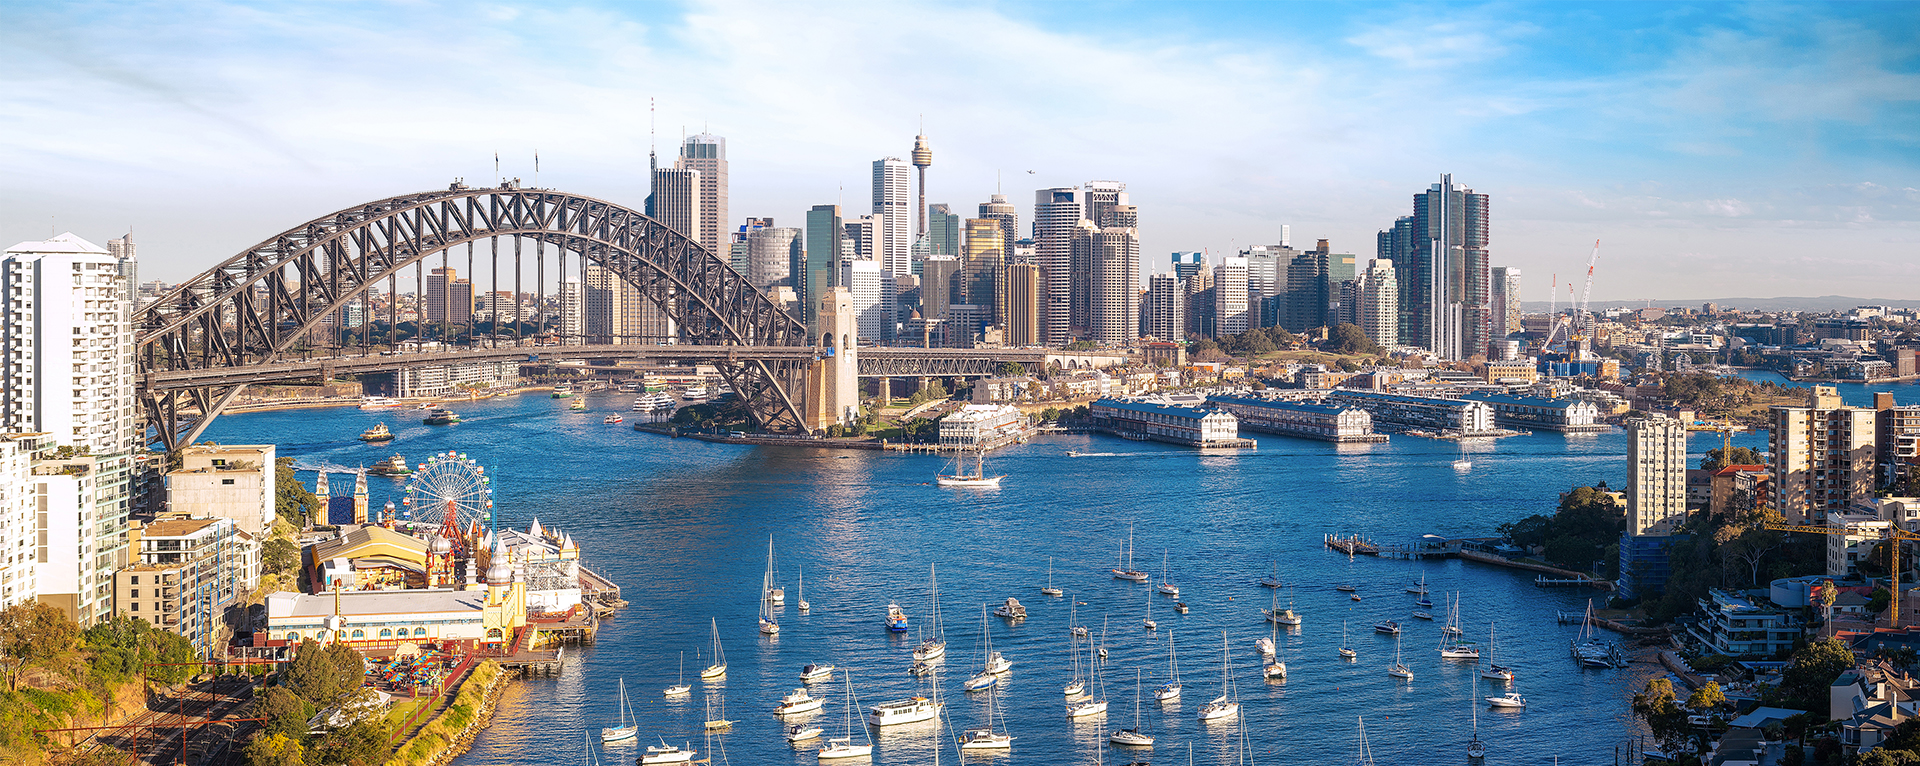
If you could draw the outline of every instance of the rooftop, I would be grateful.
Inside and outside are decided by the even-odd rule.
[[[218,523],[224,519],[216,518],[203,518],[201,519],[172,519],[156,521],[145,526],[140,533],[143,538],[178,537],[189,536]]]
[[[352,591],[335,594],[331,592],[313,595],[288,593],[278,593],[267,596],[268,617],[275,619],[330,616],[336,612],[336,598],[339,613],[346,617],[404,614],[481,611],[485,600],[484,591],[425,590],[397,590],[393,591]]]

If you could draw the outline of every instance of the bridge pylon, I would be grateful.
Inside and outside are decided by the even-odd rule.
[[[828,288],[818,297],[816,326],[819,336],[813,339],[819,354],[808,370],[804,409],[808,428],[817,432],[832,425],[849,423],[859,416],[858,335],[850,291],[841,287]]]

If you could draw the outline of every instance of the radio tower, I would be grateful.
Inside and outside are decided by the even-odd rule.
[[[917,236],[924,236],[927,232],[927,210],[926,177],[927,169],[932,163],[931,149],[924,131],[924,121],[921,135],[917,135],[912,153],[912,164],[918,169],[919,195],[917,210]]]

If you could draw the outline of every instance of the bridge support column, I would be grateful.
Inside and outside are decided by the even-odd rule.
[[[890,406],[892,397],[891,390],[891,377],[883,377],[878,378],[877,396],[879,403],[878,407],[885,407]]]
[[[832,425],[849,423],[859,415],[860,394],[858,372],[857,330],[850,292],[844,288],[831,288],[820,296],[816,314],[820,336],[812,339],[820,357],[809,366],[803,410],[806,414],[807,427],[817,431]]]

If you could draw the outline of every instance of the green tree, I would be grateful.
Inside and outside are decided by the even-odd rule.
[[[276,536],[269,539],[263,544],[261,551],[261,564],[265,572],[284,576],[297,571],[299,567],[299,548],[293,541],[283,537]]]
[[[385,763],[390,751],[388,742],[390,729],[384,718],[379,716],[371,716],[343,728],[331,731],[316,744],[315,754],[321,764],[343,764],[347,766],[378,766]]]
[[[1836,638],[1828,638],[1807,644],[1794,652],[1789,663],[1781,672],[1782,681],[1770,694],[1770,704],[1796,709],[1813,710],[1826,704],[1829,687],[1837,676],[1855,664],[1855,658],[1846,643]]]
[[[1687,707],[1696,710],[1715,710],[1727,704],[1727,699],[1717,682],[1710,681],[1705,685],[1694,691],[1687,700]]]
[[[280,733],[267,734],[263,732],[247,744],[245,753],[249,766],[306,766],[306,752],[300,740]]]
[[[20,674],[30,666],[48,664],[74,650],[79,636],[79,627],[56,606],[37,601],[22,602],[0,612],[0,655],[8,662],[7,669],[11,689],[17,690]]]
[[[1023,377],[1027,374],[1024,365],[1016,362],[1006,362],[999,365],[997,372],[1000,377],[1009,378],[1014,378]]]
[[[295,520],[302,526],[306,526],[306,520],[318,517],[321,511],[318,499],[296,476],[292,457],[281,457],[276,460],[275,492],[276,496],[276,514],[284,518]]]
[[[1510,544],[1527,548],[1545,545],[1552,530],[1553,520],[1548,516],[1535,514],[1516,521],[1499,524],[1495,530]]]
[[[1656,678],[1648,681],[1644,691],[1635,694],[1631,706],[1634,714],[1645,721],[1652,735],[1662,748],[1671,751],[1689,751],[1693,749],[1692,737],[1686,722],[1687,713],[1677,703],[1671,682],[1665,678]]]
[[[1385,351],[1365,334],[1364,330],[1354,324],[1342,322],[1335,325],[1330,331],[1326,349],[1335,353],[1351,355],[1364,354],[1381,354]]]
[[[1726,457],[1722,455],[1723,450],[1719,448],[1710,449],[1702,459],[1700,466],[1701,470],[1715,471],[1730,465],[1767,465],[1767,461],[1755,450],[1745,447],[1733,447]]]
[[[331,644],[324,646],[309,638],[302,641],[293,660],[287,666],[285,682],[289,689],[311,704],[323,708],[336,706],[349,694],[360,687],[364,673],[364,664],[358,652],[345,644]]]
[[[268,688],[262,697],[256,716],[268,719],[262,726],[262,736],[280,735],[297,740],[303,740],[308,729],[307,723],[314,713],[314,707],[284,686],[274,686]]]

